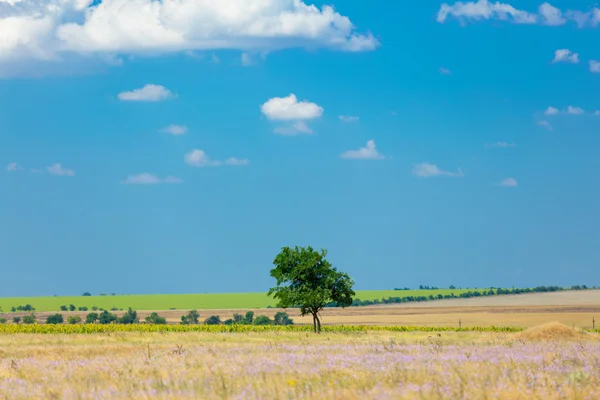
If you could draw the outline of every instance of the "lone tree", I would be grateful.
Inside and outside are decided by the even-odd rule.
[[[277,306],[281,308],[299,307],[302,316],[312,314],[315,333],[321,331],[321,324],[319,316],[320,311],[329,303],[335,303],[339,306],[346,307],[351,305],[355,293],[352,289],[354,282],[346,273],[340,272],[325,258],[328,252],[324,249],[319,252],[310,247],[297,247],[292,248],[284,247],[274,261],[275,268],[270,271],[270,275],[277,280],[277,286],[269,290],[268,294],[277,300]]]

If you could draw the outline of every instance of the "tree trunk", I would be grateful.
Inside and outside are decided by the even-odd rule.
[[[317,318],[316,314],[313,313],[313,323],[314,333],[317,333]]]
[[[321,333],[321,325],[320,320],[317,315],[317,321],[318,333]]]

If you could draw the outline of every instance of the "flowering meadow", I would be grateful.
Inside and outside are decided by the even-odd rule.
[[[600,383],[600,342],[595,333],[576,334],[570,338],[530,339],[520,333],[495,332],[399,332],[365,331],[316,334],[305,332],[272,331],[239,333],[207,332],[114,332],[79,334],[0,334],[0,399],[329,399],[598,399]]]

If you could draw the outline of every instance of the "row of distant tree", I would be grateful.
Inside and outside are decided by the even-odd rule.
[[[533,293],[556,292],[566,290],[586,290],[591,289],[584,285],[577,285],[569,288],[565,288],[557,286],[540,286],[533,288],[513,288],[509,289],[499,288],[494,288],[478,290],[471,290],[457,294],[454,293],[423,296],[411,296],[393,297],[371,300],[367,300],[353,299],[351,306],[365,306],[381,304],[391,304],[415,302],[422,302],[435,300],[480,297],[487,296],[508,295]],[[331,302],[326,305],[326,307],[337,307],[337,303]],[[437,288],[421,287],[428,288],[422,290],[438,290]],[[394,289],[397,290],[406,290],[404,289]]]
[[[284,312],[279,312],[275,314],[274,319],[261,315],[255,317],[254,312],[249,311],[243,316],[240,314],[234,314],[233,318],[222,321],[219,316],[212,315],[202,321],[197,310],[192,310],[181,317],[181,324],[188,325],[202,324],[209,325],[218,325],[222,324],[229,325],[293,325],[293,320]],[[67,318],[66,323],[71,324],[77,324],[81,323],[92,324],[96,323],[101,324],[134,324],[141,323],[136,311],[129,308],[123,315],[119,316],[105,310],[99,313],[93,312],[87,314],[84,321],[79,315],[72,315]],[[32,313],[21,317],[17,316],[12,319],[13,323],[33,324],[37,322],[36,314]],[[167,324],[166,319],[154,312],[145,318],[145,323],[150,324]],[[62,314],[57,313],[47,317],[45,322],[48,324],[61,324],[65,323],[65,319]],[[7,323],[7,318],[0,318],[0,323]]]

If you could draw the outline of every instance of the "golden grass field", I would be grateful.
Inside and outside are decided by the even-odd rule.
[[[32,399],[348,399],[596,399],[600,385],[600,342],[597,334],[583,334],[564,326],[553,325],[519,333],[443,333],[439,334],[374,332],[325,334],[297,333],[245,333],[227,334],[205,333],[124,333],[77,335],[0,335],[0,398],[13,400]]]

